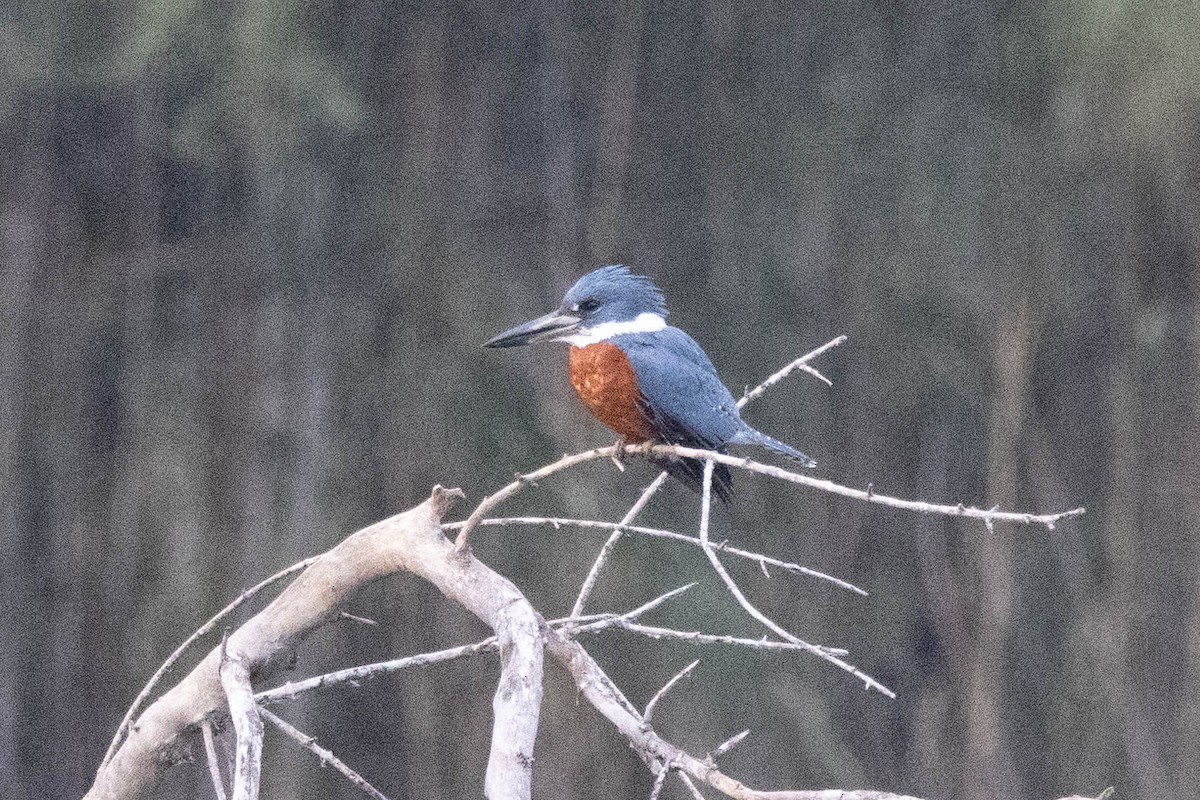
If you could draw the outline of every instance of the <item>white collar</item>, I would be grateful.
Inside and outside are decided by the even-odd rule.
[[[666,319],[661,315],[650,312],[642,312],[634,320],[606,322],[587,328],[579,329],[555,338],[559,341],[564,341],[579,348],[600,342],[622,334],[658,332],[667,327]]]

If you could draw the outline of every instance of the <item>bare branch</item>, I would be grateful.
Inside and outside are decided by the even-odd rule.
[[[574,623],[583,618],[577,617],[568,617],[558,621],[570,628],[575,632],[588,632],[602,628],[630,622],[660,606],[667,601],[693,588],[697,584],[693,582],[673,589],[634,609],[619,615],[609,614],[596,615],[597,621],[581,626],[576,626]]]
[[[468,548],[469,535],[491,509],[510,497],[518,493],[526,484],[535,483],[544,478],[575,465],[599,458],[611,458],[622,450],[614,445],[603,448],[598,448],[571,455],[565,455],[557,461],[526,474],[518,474],[515,480],[495,493],[484,498],[460,528],[455,544],[457,550],[461,552]]]
[[[690,791],[695,800],[705,800],[704,796],[696,786],[691,777],[686,774],[681,772],[677,772],[681,780]]]
[[[1038,515],[1025,512],[1002,512],[994,508],[986,510],[961,505],[943,505],[900,499],[843,486],[832,481],[824,480],[746,459],[729,456],[725,454],[673,445],[642,444],[628,446],[625,452],[670,455],[712,461],[843,496],[920,513],[959,517],[973,518],[991,522],[1004,521],[1026,524],[1040,524],[1052,531],[1058,521],[1084,514],[1086,510],[1082,507],[1052,514]]]
[[[357,786],[365,793],[377,800],[390,800],[381,793],[358,773],[334,755],[331,751],[316,744],[315,737],[308,736],[267,709],[261,707],[260,714],[281,731],[291,737],[320,758],[322,763],[332,766]]]
[[[604,716],[610,721],[644,759],[671,765],[696,781],[706,783],[726,795],[741,800],[917,800],[909,797],[881,792],[829,790],[764,792],[752,789],[725,774],[718,768],[689,754],[661,737],[642,718],[598,664],[579,644],[546,627],[544,631],[547,649],[570,673],[580,693]]]
[[[262,705],[270,705],[281,701],[293,699],[301,694],[317,689],[344,683],[355,685],[361,681],[413,667],[427,666],[497,649],[499,639],[493,636],[481,641],[467,645],[370,664],[357,666],[319,675],[299,681],[290,681],[278,687],[256,693],[256,700]]]
[[[751,789],[722,773],[713,763],[696,758],[661,738],[572,636],[615,627],[643,634],[778,649],[805,649],[835,662],[841,651],[800,642],[761,642],[649,627],[633,621],[689,587],[680,587],[621,615],[570,616],[553,624],[542,622],[518,589],[446,539],[439,524],[453,494],[436,487],[429,502],[358,532],[321,557],[272,603],[235,632],[221,648],[215,648],[191,673],[146,709],[108,765],[101,768],[87,800],[142,796],[183,752],[183,736],[203,731],[209,715],[225,706],[222,679],[231,677],[230,703],[245,705],[251,672],[260,675],[288,656],[305,636],[325,622],[337,620],[354,589],[380,576],[407,569],[427,579],[451,599],[457,600],[497,631],[497,637],[473,645],[401,660],[412,666],[495,648],[503,651],[501,682],[493,702],[494,724],[485,793],[492,800],[529,798],[533,743],[541,701],[541,655],[543,646],[569,669],[581,694],[618,728],[654,772],[659,793],[671,770],[678,774],[694,797],[703,797],[695,783],[704,782],[728,796],[748,800],[905,800],[899,796],[881,792],[831,790],[764,792]],[[711,503],[711,475],[717,454],[702,452],[708,478],[702,500],[700,542],[716,568],[723,567],[707,534]],[[297,694],[299,684],[264,692],[264,702]],[[256,791],[240,778],[235,784],[239,799]],[[713,760],[742,738],[740,734],[709,754]],[[320,676],[309,685],[328,685],[331,676]],[[235,720],[247,716],[235,710]]]
[[[125,735],[132,720],[163,676],[173,667],[178,660],[197,640],[211,631],[221,622],[248,600],[272,584],[306,568],[315,561],[315,556],[283,569],[240,594],[237,598],[222,609],[186,639],[159,667],[136,697],[120,723],[102,762],[102,767],[109,763]]]
[[[216,752],[213,731],[213,725],[211,719],[207,717],[202,722],[202,732],[208,766],[214,789],[216,800],[226,800],[226,796],[223,779],[221,774],[219,758]]]
[[[714,459],[707,459],[705,463],[702,491],[701,514],[699,536],[705,553],[714,569],[724,582],[731,593],[746,612],[780,637],[817,655],[821,658],[858,677],[868,689],[873,688],[891,698],[895,698],[894,692],[855,666],[844,661],[823,649],[804,641],[784,629],[760,611],[748,600],[723,566],[709,542],[709,523],[711,504],[711,481],[714,468]]]
[[[599,614],[582,617],[566,617],[546,623],[570,638],[616,628],[656,639],[669,638],[701,644],[723,644],[765,650],[790,651],[809,651],[808,647],[792,643],[761,639],[751,639],[644,625],[633,620],[695,585],[689,584],[666,593],[643,605],[622,614]],[[260,705],[268,705],[291,699],[310,691],[346,683],[356,685],[360,682],[413,667],[427,666],[495,650],[498,641],[494,636],[472,644],[344,669],[285,684],[255,694]],[[811,645],[830,655],[843,656],[849,654],[846,650],[825,645]]]
[[[667,777],[672,772],[669,764],[660,764],[659,769],[654,782],[650,796],[650,800],[658,800]]]
[[[467,645],[339,670],[298,681],[291,681],[276,688],[262,691],[255,696],[261,706],[292,699],[299,695],[313,690],[344,683],[355,685],[361,681],[409,668],[431,665],[498,649],[498,638],[493,636],[481,641]],[[638,617],[652,610],[695,585],[688,584],[670,591],[624,614],[600,614],[583,617],[568,617],[548,622],[552,626],[565,629],[571,636],[629,624]],[[681,633],[679,638],[694,639],[702,635]],[[668,631],[665,635],[678,632]]]
[[[232,780],[232,800],[257,800],[259,791],[259,779],[261,771],[262,725],[254,699],[247,660],[240,652],[228,650],[228,634],[222,642],[219,671],[220,679],[227,698],[229,711],[236,734],[236,754]]]
[[[647,486],[638,499],[615,527],[612,533],[601,549],[582,585],[571,612],[574,617],[580,615],[593,589],[599,574],[616,544],[624,534],[624,530],[645,507],[653,496],[665,482],[668,474],[664,471],[659,474],[651,484]]]
[[[849,655],[847,650],[830,646],[813,644],[804,645],[786,641],[782,642],[766,639],[749,639],[723,635],[706,634],[695,631],[682,631],[674,629],[649,626],[643,624],[620,620],[616,620],[614,624],[606,627],[615,627],[657,639],[668,638],[707,644],[725,644],[764,650],[798,650],[809,652],[809,647],[814,647],[826,654],[836,656]]]
[[[594,520],[567,518],[522,516],[516,517],[487,518],[481,521],[480,526],[536,525],[567,526],[611,530],[679,541],[697,547],[702,546],[698,538],[674,531]],[[727,545],[718,545],[719,550],[741,558],[757,562],[765,570],[767,565],[779,568],[793,574],[802,574],[832,583],[862,596],[870,596],[867,591],[845,580],[796,563],[783,561],[769,556]],[[454,530],[461,527],[464,523],[450,523],[443,526],[446,530]]]
[[[689,675],[700,662],[699,658],[686,666],[676,674],[659,689],[647,704],[642,714],[643,719],[645,723],[649,724],[656,706],[663,696],[675,686],[680,681]]]
[[[675,456],[719,463],[842,496],[918,513],[977,519],[984,521],[1042,525],[1052,531],[1059,521],[1084,514],[1086,509],[1082,507],[1056,513],[1039,515],[1026,512],[1008,512],[957,505],[934,504],[897,498],[866,490],[860,490],[748,459],[711,451],[675,445],[645,443],[622,446],[625,454],[637,454]],[[525,477],[532,480],[534,476],[539,480],[561,470],[596,459],[609,457],[617,448],[610,446],[567,456]],[[503,495],[504,490],[490,497],[487,511],[516,491]],[[482,513],[479,520],[465,523],[459,534],[459,540],[469,524],[472,528],[482,520]]]
[[[806,364],[799,364],[798,369],[812,376],[822,382],[831,387],[833,386],[833,382],[828,378],[816,369]]]
[[[737,403],[739,409],[763,394],[769,388],[781,381],[795,370],[800,369],[813,375],[827,384],[832,385],[830,381],[814,369],[808,366],[808,362],[827,351],[847,340],[846,335],[841,335],[790,363],[774,373],[752,390],[747,392]]]

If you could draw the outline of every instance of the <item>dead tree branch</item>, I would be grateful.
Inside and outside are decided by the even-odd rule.
[[[203,636],[215,629],[220,622],[225,619],[246,602],[271,585],[308,567],[317,557],[313,557],[294,564],[265,579],[241,594],[211,618],[186,639],[159,667],[139,693],[124,716],[104,757],[102,764],[107,765],[123,739],[135,714],[141,710],[143,704],[164,676],[190,647]]]
[[[466,554],[456,553],[441,531],[441,518],[461,492],[435,487],[430,499],[415,508],[357,532],[319,558],[262,611],[229,636],[228,650],[241,656],[248,674],[259,677],[281,662],[314,630],[337,617],[343,606],[358,589],[377,578],[408,570],[432,582],[449,598],[461,603],[496,631],[504,665],[495,698],[492,746],[485,782],[489,798],[527,798],[541,696],[542,649],[539,617],[515,585]],[[86,800],[144,797],[169,767],[185,759],[206,715],[228,708],[219,675],[220,651],[216,647],[185,677],[143,712],[107,765],[101,767]]]
[[[629,445],[624,450],[628,454],[641,453],[655,455],[672,455],[719,463],[846,497],[919,513],[976,519],[992,524],[999,522],[1011,522],[1030,525],[1041,525],[1053,531],[1058,521],[1084,514],[1086,509],[1081,507],[1051,514],[1034,514],[1026,512],[1007,512],[996,509],[981,509],[962,505],[936,504],[881,495],[871,491],[854,489],[840,484],[747,459],[710,451],[673,445],[647,444]],[[609,456],[608,452],[600,452],[592,458]]]
[[[212,721],[206,717],[202,723],[202,733],[207,763],[214,789],[216,800],[226,800],[226,795],[220,767],[220,762],[216,751],[214,737]]]
[[[546,645],[553,658],[567,669],[580,692],[598,711],[610,721],[644,760],[669,764],[695,780],[706,783],[729,797],[739,800],[821,800],[836,798],[840,800],[918,800],[914,798],[882,792],[863,792],[835,790],[765,792],[752,789],[725,774],[714,765],[693,756],[662,738],[637,711],[614,683],[582,646],[547,627],[544,631]]]
[[[830,381],[809,365],[811,361],[834,347],[843,343],[848,339],[844,334],[839,336],[804,355],[794,360],[765,379],[755,388],[746,392],[743,397],[738,400],[737,405],[739,409],[763,394],[770,388],[781,381],[796,370],[807,372],[828,385],[833,385]]]
[[[232,779],[232,800],[257,800],[261,770],[261,757],[263,729],[258,707],[254,700],[249,668],[243,655],[236,651],[227,650],[227,637],[221,642],[219,669],[219,678],[227,698],[229,712],[236,734],[235,764]]]
[[[627,529],[627,527],[645,507],[663,484],[668,476],[666,472],[661,472],[646,488],[613,530],[609,538],[603,546],[581,587],[572,609],[572,615],[580,615],[593,589],[600,572],[610,553]]]
[[[702,487],[702,498],[699,536],[703,549],[713,568],[739,604],[747,613],[781,638],[808,651],[850,673],[862,681],[868,689],[876,689],[890,698],[896,698],[893,691],[855,666],[819,647],[806,642],[783,628],[751,603],[724,567],[709,541],[709,526],[711,503],[711,483],[714,467],[713,459],[705,460]]]
[[[688,676],[700,663],[699,659],[693,661],[678,672],[660,688],[647,704],[642,714],[643,720],[646,724],[649,724],[656,706],[666,694],[679,682]]]
[[[102,766],[87,798],[131,798],[144,796],[170,766],[180,761],[207,718],[228,708],[221,679],[231,686],[231,702],[243,708],[250,678],[263,676],[320,625],[340,618],[341,609],[358,588],[380,576],[408,570],[434,583],[446,597],[462,603],[496,631],[495,639],[453,650],[460,655],[496,647],[504,654],[500,684],[493,702],[495,716],[485,792],[489,798],[529,798],[533,744],[540,712],[543,647],[568,669],[582,695],[615,726],[658,777],[674,771],[694,796],[700,796],[695,784],[704,783],[730,797],[748,800],[906,800],[901,796],[883,792],[830,790],[766,792],[752,789],[722,772],[713,761],[726,745],[716,747],[707,758],[697,758],[662,738],[573,637],[582,633],[617,627],[652,635],[674,635],[695,639],[699,635],[642,625],[634,620],[687,588],[672,590],[626,613],[569,617],[554,624],[543,622],[514,585],[453,545],[442,533],[440,519],[457,494],[436,487],[429,502],[359,531],[319,558],[265,609],[228,637],[224,648],[216,648],[187,676],[146,709],[107,765]],[[309,686],[289,685],[260,695],[261,703],[293,696]],[[253,792],[246,779],[234,779],[235,797]],[[408,659],[411,665],[445,660],[426,654]],[[747,641],[759,647],[791,648],[793,643]],[[333,676],[319,676],[310,685],[329,685]],[[704,640],[742,642],[731,637],[708,636]],[[244,721],[251,716],[240,711],[234,713]],[[222,649],[231,655],[222,662]],[[238,761],[254,762],[252,755]]]

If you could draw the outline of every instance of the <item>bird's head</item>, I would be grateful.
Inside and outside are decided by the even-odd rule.
[[[667,311],[662,293],[649,278],[631,273],[626,266],[614,265],[596,269],[580,278],[567,292],[557,310],[497,335],[485,343],[484,347],[514,347],[546,341],[563,341],[579,346],[595,343],[619,334],[661,330],[665,327]]]

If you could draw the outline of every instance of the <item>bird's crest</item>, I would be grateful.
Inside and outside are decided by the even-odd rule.
[[[611,265],[596,269],[581,277],[564,296],[561,310],[566,313],[589,314],[593,322],[632,320],[645,313],[666,317],[668,313],[664,297],[661,291],[649,277],[633,273],[625,265]]]

